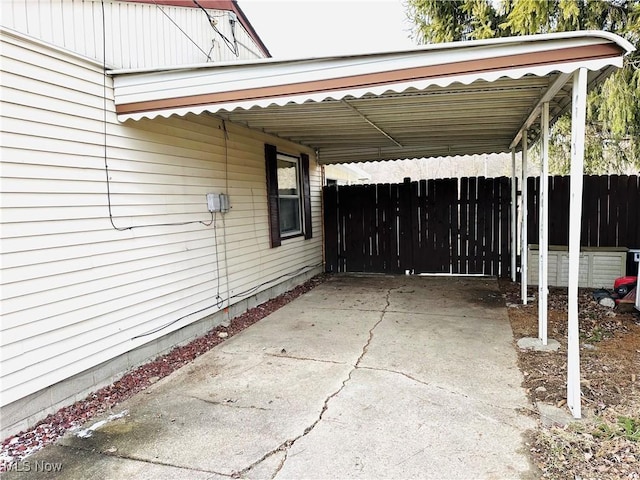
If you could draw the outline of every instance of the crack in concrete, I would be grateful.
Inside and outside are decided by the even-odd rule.
[[[287,450],[299,436],[294,439],[287,440],[274,449],[268,452],[260,458],[248,466],[238,471],[232,473],[232,478],[239,478],[272,456],[276,454],[281,451],[285,451],[285,460]],[[279,472],[285,462],[283,460],[272,477],[272,478]]]
[[[483,319],[490,320],[494,320],[496,316],[486,316],[474,313],[464,314],[452,314],[444,313],[439,311],[436,313],[419,312],[406,310],[390,310],[386,313],[392,313],[405,314],[425,316],[436,316],[439,318],[450,318],[454,319],[467,318],[471,318],[483,320]],[[508,318],[505,318],[505,322],[508,322]]]
[[[417,383],[427,386],[432,387],[445,392],[462,397],[466,399],[471,399],[471,397],[465,393],[446,388],[441,385],[427,382],[414,377],[404,372],[396,370],[379,367],[362,366],[357,368],[375,371],[379,371],[396,374],[407,378]],[[501,410],[510,411],[514,410],[513,408],[500,405],[496,405],[490,402],[483,401],[482,399],[473,399],[483,405]]]
[[[383,372],[391,373],[403,376],[417,383],[422,384],[426,386],[431,386],[445,390],[444,388],[416,378],[404,372],[386,368],[378,367],[362,366],[364,367],[358,367],[364,370],[380,371]],[[453,393],[455,392],[450,392]]]
[[[236,401],[220,401],[210,400],[203,398],[191,395],[187,397],[194,399],[210,404],[218,406],[222,406],[231,408],[244,409],[249,409],[265,411],[270,411],[271,409],[251,405],[249,406],[235,405],[234,402]]]
[[[68,445],[60,444],[61,447],[83,452],[88,452],[101,455],[107,457],[122,459],[166,467],[176,468],[177,469],[208,474],[212,474],[226,477],[233,478],[232,474],[228,474],[211,470],[206,470],[198,468],[188,467],[177,465],[159,460],[152,460],[115,452],[101,451],[97,451],[93,448],[85,447],[74,445]]]
[[[267,453],[257,461],[232,475],[234,478],[238,478],[248,472],[267,459],[281,451],[284,451],[284,457],[272,475],[271,480],[275,478],[284,466],[288,457],[288,451],[293,444],[310,433],[318,424],[322,419],[328,408],[329,402],[340,393],[351,379],[354,371],[358,369],[361,362],[368,349],[373,337],[373,333],[383,320],[390,303],[389,297],[393,288],[389,288],[385,297],[386,304],[382,310],[379,318],[376,322],[369,330],[369,335],[360,355],[339,388],[325,399],[320,413],[315,421],[304,430],[302,434],[292,439],[287,440],[274,449]]]
[[[407,378],[417,383],[427,386],[431,387],[436,388],[443,391],[461,396],[465,398],[469,398],[469,396],[463,393],[451,390],[443,387],[443,386],[427,382],[414,377],[413,376],[401,371],[379,367],[374,367],[364,366],[359,368],[368,370],[385,372],[390,373],[396,374]]]
[[[352,311],[359,312],[379,312],[380,310],[381,309],[361,308],[354,308],[356,307],[351,308],[341,307],[343,308],[329,306],[325,307],[321,306],[316,306],[318,307],[314,307],[314,310],[326,310],[337,311],[354,312]],[[400,313],[408,313],[406,312],[397,312]]]
[[[290,445],[284,450],[284,454],[283,457],[272,475],[270,480],[274,480],[276,476],[277,476],[284,466],[285,463],[288,457],[289,449]]]
[[[317,362],[334,364],[341,365],[346,365],[346,363],[337,361],[320,359],[305,357],[300,357],[291,355],[283,354],[279,354],[267,353],[266,356],[268,356],[280,358],[284,358],[298,360],[310,361]]]

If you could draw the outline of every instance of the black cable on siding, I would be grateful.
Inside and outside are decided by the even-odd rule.
[[[104,145],[103,155],[104,163],[104,167],[106,176],[107,198],[109,219],[112,226],[115,230],[120,231],[132,230],[137,228],[150,227],[177,226],[182,226],[192,224],[200,224],[207,227],[213,225],[213,214],[211,211],[211,218],[209,222],[199,221],[193,221],[177,222],[137,225],[126,227],[119,227],[116,225],[112,210],[111,191],[108,162],[108,143],[107,120],[108,111],[107,108],[107,76],[106,53],[106,24],[104,0],[101,1],[102,17],[102,34],[103,46],[102,50],[103,58],[103,122],[104,129],[103,131]]]

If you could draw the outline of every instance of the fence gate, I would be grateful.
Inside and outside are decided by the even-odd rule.
[[[440,273],[502,275],[510,275],[510,223],[511,181],[508,177],[492,178],[473,178],[425,180],[395,184],[332,186],[323,188],[326,268],[329,272],[424,273]]]

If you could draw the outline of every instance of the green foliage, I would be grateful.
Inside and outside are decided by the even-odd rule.
[[[415,25],[414,36],[420,43],[435,43],[541,33],[590,29],[610,31],[622,36],[640,48],[640,0],[502,0],[499,4],[491,0],[407,0],[408,15]],[[632,168],[640,168],[640,53],[636,51],[626,57],[624,67],[605,80],[589,99],[585,156],[585,174],[619,173]],[[570,120],[566,117],[558,120],[552,130],[550,141],[550,169],[553,174],[568,173],[570,142]]]
[[[552,2],[533,0],[520,0],[514,2],[505,22],[499,25],[502,31],[508,32],[512,35],[520,35],[536,33],[547,33],[551,30],[552,10],[553,6]]]
[[[608,422],[604,421],[598,424],[591,434],[595,437],[607,439],[612,439],[617,437],[621,437],[636,442],[640,442],[640,418],[636,418],[625,416],[619,416],[617,424],[612,424]]]
[[[633,441],[640,442],[640,418],[637,419],[635,418],[621,416],[618,420],[618,424],[621,428],[623,432],[622,436],[628,439]]]

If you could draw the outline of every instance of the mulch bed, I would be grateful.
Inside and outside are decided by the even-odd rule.
[[[632,312],[623,312],[602,306],[593,300],[591,289],[580,289],[579,294],[579,314],[582,405],[585,419],[568,425],[540,426],[532,435],[530,451],[533,460],[540,469],[543,478],[590,479],[606,480],[611,479],[638,480],[640,476],[640,315]],[[566,395],[567,289],[550,288],[549,301],[548,335],[562,344],[558,352],[538,352],[519,350],[519,364],[524,376],[524,386],[531,401],[548,403],[564,408]],[[537,305],[535,301],[525,306],[520,303],[520,285],[500,280],[500,287],[506,302],[515,339],[526,337],[537,337]],[[530,289],[529,296],[537,295],[537,290]]]
[[[267,316],[325,281],[326,276],[321,274],[287,292],[260,305],[231,320],[230,326],[218,326],[203,336],[195,339],[189,343],[178,347],[148,363],[134,369],[109,386],[104,387],[89,395],[84,399],[61,409],[45,418],[32,428],[3,440],[0,450],[0,472],[5,471],[12,463],[20,460],[60,438],[67,430],[78,427],[92,418],[105,412],[185,365],[217,345]]]

